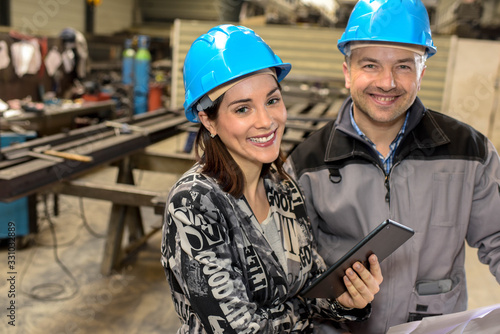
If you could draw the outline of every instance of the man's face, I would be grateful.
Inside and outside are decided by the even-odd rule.
[[[369,46],[356,49],[352,51],[350,62],[350,69],[345,62],[343,66],[345,81],[345,87],[349,89],[354,103],[354,117],[360,127],[364,124],[368,126],[382,125],[387,126],[393,123],[399,123],[403,118],[407,110],[413,103],[420,88],[421,79],[425,71],[425,67],[421,56],[409,50],[377,46]]]

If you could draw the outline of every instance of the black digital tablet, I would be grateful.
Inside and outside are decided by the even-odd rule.
[[[310,284],[301,291],[300,296],[308,298],[336,298],[347,290],[343,278],[346,270],[350,267],[357,261],[361,262],[364,266],[368,268],[368,257],[373,253],[377,255],[379,262],[381,262],[415,234],[413,229],[391,220],[386,220],[366,236],[341,258]]]

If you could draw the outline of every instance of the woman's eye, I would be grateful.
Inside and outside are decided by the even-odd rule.
[[[271,98],[268,102],[267,104],[270,105],[272,105],[277,103],[281,100],[278,98]]]
[[[235,111],[235,113],[242,114],[240,113],[245,113],[249,110],[248,109],[247,107],[239,107],[241,108],[237,108]]]

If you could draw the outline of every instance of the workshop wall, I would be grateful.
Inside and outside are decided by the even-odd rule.
[[[33,100],[40,101],[43,92],[54,90],[62,90],[70,84],[74,77],[72,73],[57,76],[57,83],[51,76],[47,75],[43,62],[43,58],[52,47],[61,50],[61,44],[58,36],[64,28],[71,27],[78,31],[83,31],[84,23],[85,1],[57,0],[43,0],[39,1],[29,0],[10,1],[11,17],[11,27],[0,35],[0,40],[6,43],[2,45],[7,48],[10,65],[0,70],[0,96],[1,100],[20,99],[31,96]],[[17,74],[12,49],[12,45],[22,40],[26,41],[33,40],[39,45],[34,48],[39,49],[41,58],[40,69],[35,73]]]
[[[453,56],[450,60],[450,73],[443,105],[443,109],[448,114],[472,126],[490,138],[498,150],[500,149],[500,41],[491,41],[459,38],[453,50]]]
[[[177,18],[188,18],[198,20],[218,20],[220,16],[218,1],[210,0],[143,0],[138,3],[141,19],[144,22],[158,22],[173,21]]]
[[[85,28],[85,1],[65,0],[17,0],[11,2],[11,22],[12,28],[25,34],[49,36],[57,36],[64,28],[71,27],[79,31],[84,32]],[[95,15],[94,20],[94,33],[99,34],[111,34],[128,28],[132,26],[134,10],[133,11],[134,0],[107,0],[102,2],[94,8]]]
[[[101,35],[108,35],[128,29],[133,25],[134,5],[134,0],[107,0],[101,2],[101,4],[95,8],[95,18],[94,33]]]
[[[58,72],[56,79],[48,75],[42,59],[48,50],[54,47],[61,49],[61,44],[58,38],[50,38],[42,36],[36,37],[32,35],[22,35],[15,33],[0,33],[0,48],[4,54],[4,61],[3,66],[8,65],[0,68],[0,99],[7,101],[13,99],[23,99],[30,96],[33,101],[40,101],[43,93],[51,90],[62,92],[71,82],[74,77],[74,73],[66,73]],[[20,68],[16,69],[16,63],[18,67],[23,67],[20,60],[15,60],[22,57],[19,53],[17,56],[12,51],[13,45],[22,41],[36,43],[33,45],[28,45],[36,51],[38,49],[38,55],[31,56],[39,60],[33,60],[34,67],[38,63],[37,69],[25,71]],[[23,47],[19,47],[19,52],[21,52]]]
[[[70,93],[65,93],[78,75],[73,71],[62,70],[63,64],[53,76],[48,74],[44,63],[47,53],[54,48],[60,52],[64,51],[63,45],[59,37],[63,30],[70,27],[83,35],[85,28],[85,1],[61,0],[19,0],[11,2],[11,27],[2,29],[0,33],[0,48],[6,48],[5,52],[9,62],[8,67],[0,67],[0,99],[4,100],[17,99],[22,99],[29,96],[35,101],[41,101],[44,92],[55,91],[58,97],[69,97]],[[94,8],[94,35],[111,36],[132,26],[134,0],[108,0],[102,2]],[[42,60],[39,70],[35,73],[20,74],[16,71],[12,45],[22,40],[26,41],[35,40],[40,50]],[[115,58],[119,59],[123,38],[117,38],[120,48],[115,51]],[[88,51],[88,64],[92,55],[93,49]],[[109,42],[104,52],[110,52]]]
[[[57,36],[64,28],[71,27],[79,31],[84,31],[85,25],[85,1],[63,0],[43,0],[39,1],[29,0],[17,0],[10,2],[11,6],[11,24],[12,28],[23,33],[32,35],[53,36]]]

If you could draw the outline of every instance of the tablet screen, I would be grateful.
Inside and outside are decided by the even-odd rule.
[[[307,298],[336,298],[347,290],[346,289],[343,279],[346,270],[350,267],[357,261],[359,261],[368,268],[368,257],[375,252],[380,263],[410,238],[414,233],[413,229],[391,220],[386,220],[366,236],[340,259],[300,292],[300,295]]]

